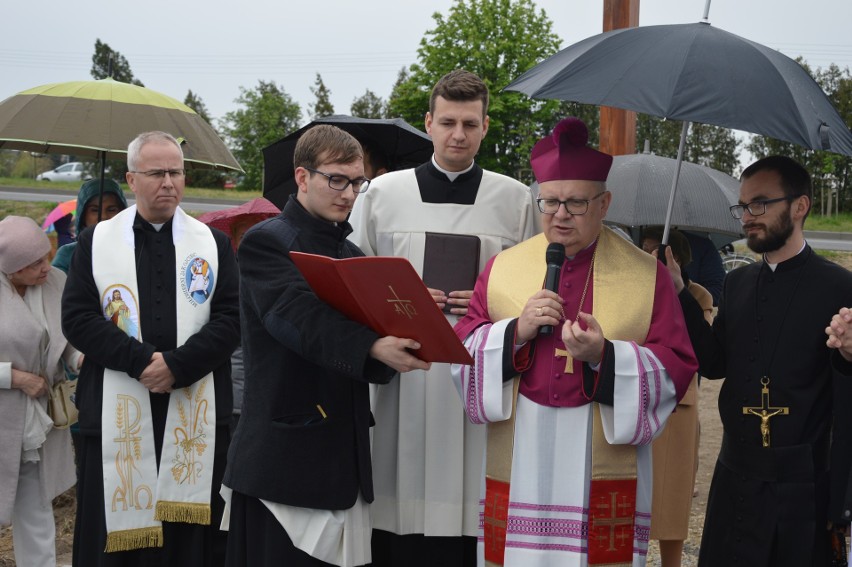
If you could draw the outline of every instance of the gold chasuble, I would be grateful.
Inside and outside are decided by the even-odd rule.
[[[588,558],[590,565],[632,565],[634,520],[636,500],[636,448],[632,445],[611,445],[605,439],[598,404],[593,402],[591,486],[589,492]],[[593,269],[593,295],[592,314],[599,323],[606,339],[644,343],[651,322],[656,280],[656,261],[651,255],[637,254],[634,245],[604,227],[599,235]],[[549,241],[541,234],[497,255],[488,280],[487,300],[490,319],[494,322],[519,316],[530,297],[542,288],[546,270],[545,253]],[[512,417],[505,422],[489,423],[486,463],[486,496],[484,509],[485,565],[503,565],[513,450],[516,400],[520,378],[515,379]],[[583,365],[577,364],[577,372],[582,380]],[[551,356],[540,350],[534,356]],[[559,327],[553,333],[562,333]]]

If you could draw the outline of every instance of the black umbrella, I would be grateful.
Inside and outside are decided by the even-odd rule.
[[[794,143],[815,150],[826,150],[852,157],[852,134],[820,87],[797,62],[774,50],[704,23],[665,25],[620,29],[593,36],[570,46],[526,72],[505,88],[532,96],[613,107],[684,121],[678,157],[681,163],[688,122],[698,122],[738,129]],[[665,225],[664,242],[667,238],[679,171],[678,165],[673,179]]]
[[[288,197],[296,192],[293,158],[296,142],[308,129],[319,124],[332,124],[350,133],[360,142],[383,151],[389,162],[390,170],[394,170],[417,166],[430,159],[433,149],[431,139],[424,133],[400,118],[388,119],[371,119],[354,117],[346,115],[331,115],[316,120],[263,149],[264,167],[263,196],[283,209]]]

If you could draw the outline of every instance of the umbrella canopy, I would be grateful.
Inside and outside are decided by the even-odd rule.
[[[667,206],[671,182],[677,166],[677,160],[646,153],[616,156],[606,182],[613,196],[605,221],[629,228],[665,224]],[[741,223],[733,218],[728,208],[738,202],[739,181],[723,172],[707,167],[684,161],[680,173],[678,196],[672,212],[671,225],[680,229],[710,234],[719,246],[743,237]]]
[[[279,215],[280,211],[273,203],[264,198],[256,198],[236,207],[206,213],[198,217],[198,220],[212,227],[223,231],[233,239],[234,233],[232,228],[239,223],[246,223],[250,226],[268,218]],[[236,249],[236,242],[232,241]]]
[[[665,25],[620,29],[593,36],[570,46],[526,72],[505,88],[535,97],[549,98],[614,107],[684,121],[665,221],[663,244],[667,242],[688,126],[691,121],[738,129],[790,142],[815,150],[826,150],[852,157],[852,134],[820,87],[800,65],[777,51],[701,22],[693,24]]]
[[[49,212],[42,225],[42,229],[46,231],[59,219],[70,214],[73,215],[76,213],[76,208],[77,200],[73,199],[58,204],[54,209]]]
[[[309,129],[318,124],[332,124],[350,133],[360,142],[380,149],[387,156],[391,171],[416,166],[430,159],[433,149],[432,142],[428,135],[410,125],[402,118],[386,119],[375,119],[361,118],[345,115],[332,115],[314,120],[307,125],[263,149],[264,167],[263,195],[277,205],[283,207],[289,195],[295,193],[293,156],[297,140]]]
[[[782,140],[815,150],[826,150],[852,157],[852,134],[821,88],[797,62],[775,50],[702,22],[690,24],[662,25],[620,29],[593,36],[568,47],[521,75],[506,88],[538,98],[550,98],[620,108],[671,119],[709,124],[742,130]]]
[[[128,144],[141,132],[161,129],[181,140],[187,168],[242,170],[239,164],[210,125],[189,107],[170,97],[149,89],[108,79],[49,84],[23,91],[0,102],[0,149],[9,149],[99,157],[102,162],[106,159],[125,159]]]

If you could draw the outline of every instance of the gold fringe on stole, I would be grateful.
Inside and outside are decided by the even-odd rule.
[[[158,501],[156,505],[155,515],[155,519],[159,521],[178,522],[206,525],[210,525],[211,521],[211,508],[209,504],[167,501]]]
[[[163,547],[163,534],[161,526],[148,527],[118,531],[108,533],[105,550],[106,553],[135,550],[144,548],[159,547]]]

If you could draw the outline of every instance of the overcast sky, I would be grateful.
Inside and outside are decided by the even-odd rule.
[[[0,99],[41,84],[89,79],[96,37],[127,57],[135,76],[148,87],[183,101],[190,88],[202,98],[215,121],[235,108],[240,87],[253,88],[260,79],[277,82],[301,105],[305,122],[307,118],[306,105],[315,99],[309,90],[318,71],[331,92],[331,99],[337,113],[349,113],[350,102],[369,88],[386,99],[400,69],[416,61],[416,51],[425,31],[434,27],[433,12],[448,13],[453,0],[310,0],[212,0],[125,2],[113,0],[80,0],[64,3],[25,1],[3,2],[4,29],[0,36]],[[852,0],[714,0],[710,9],[710,24],[777,49],[794,58],[801,55],[814,67],[825,67],[832,63],[852,68]],[[563,47],[602,31],[603,0],[538,0],[537,6],[546,10]],[[640,25],[697,22],[703,16],[705,0],[640,0]]]

